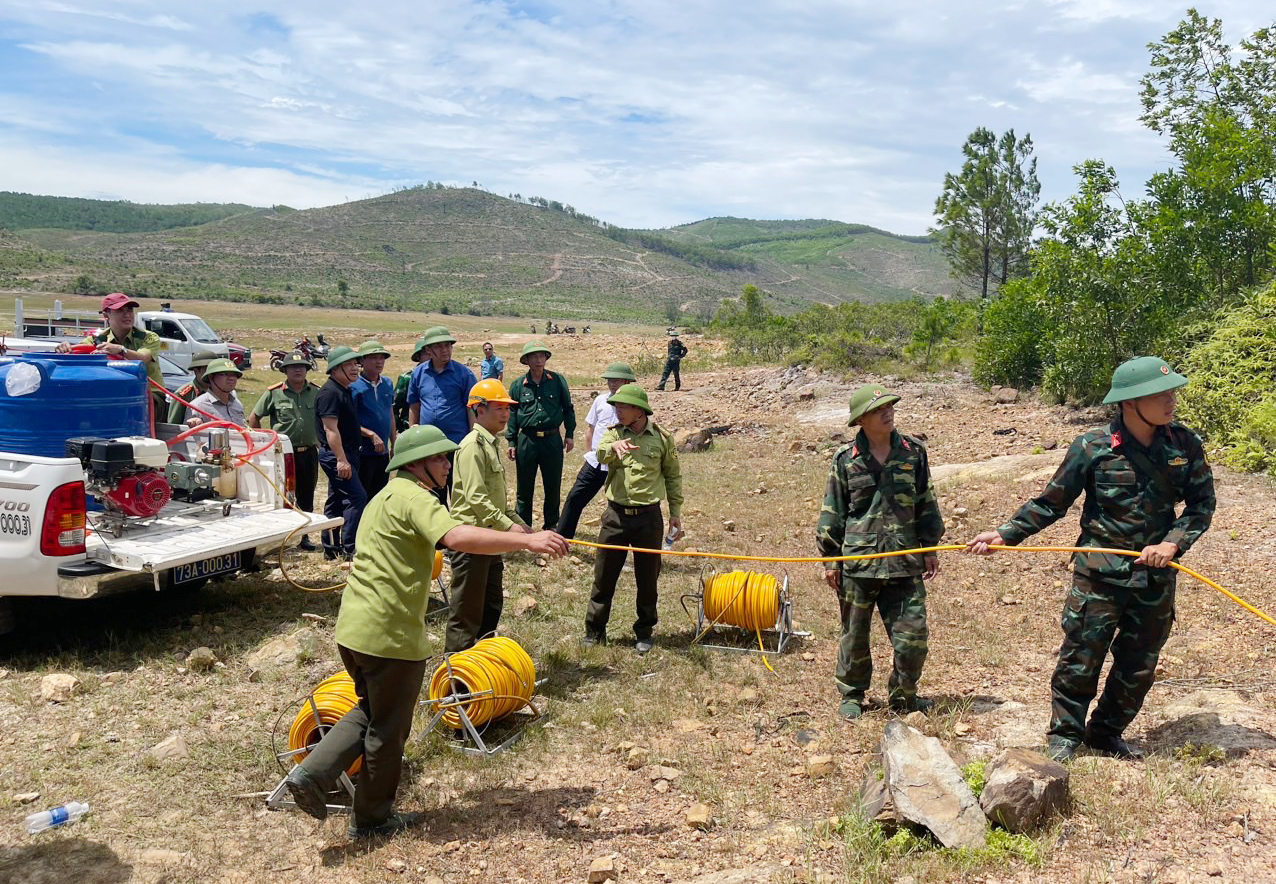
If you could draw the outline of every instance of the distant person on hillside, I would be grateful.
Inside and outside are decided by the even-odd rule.
[[[516,509],[520,518],[528,525],[533,525],[533,502],[537,471],[541,474],[544,492],[544,515],[542,526],[549,530],[557,525],[560,517],[561,484],[564,455],[573,449],[576,418],[567,379],[545,367],[552,353],[542,341],[530,341],[523,348],[520,360],[529,370],[510,385],[510,396],[516,403],[506,431],[509,459],[515,461],[517,478]]]
[[[945,529],[930,476],[926,447],[917,439],[900,433],[895,427],[893,406],[900,398],[871,383],[856,390],[849,402],[849,426],[860,426],[853,442],[838,449],[834,455],[816,533],[820,556],[831,557],[893,552],[939,544]],[[842,698],[839,712],[844,719],[859,719],[871,680],[870,632],[874,609],[878,611],[894,651],[893,671],[888,682],[888,702],[893,711],[927,711],[934,703],[917,695],[917,686],[929,648],[925,582],[939,573],[939,556],[929,553],[826,564],[825,580],[838,596],[843,627],[834,678]]]
[[[489,341],[483,344],[483,351],[484,357],[481,364],[480,380],[495,379],[503,382],[504,365],[502,360],[495,355],[493,344]]]
[[[360,481],[370,499],[388,482],[386,468],[397,432],[393,418],[394,385],[382,372],[391,353],[377,341],[367,341],[358,348],[362,366],[360,375],[350,388],[359,417],[363,439],[360,451]]]
[[[452,359],[453,347],[456,340],[444,326],[437,326],[426,330],[420,342],[425,356],[412,372],[407,398],[409,406],[409,421],[411,425],[430,425],[438,427],[451,442],[459,444],[473,425],[473,414],[467,406],[469,392],[477,382],[475,375],[467,366]],[[450,492],[452,476],[450,470],[445,484],[446,492]],[[449,462],[454,457],[449,452]]]
[[[966,546],[971,553],[990,554],[989,546],[1015,546],[1065,516],[1078,496],[1085,492],[1077,547],[1105,547],[1140,551],[1138,558],[1099,553],[1074,553],[1074,579],[1062,613],[1063,640],[1052,680],[1052,713],[1046,751],[1055,761],[1069,762],[1083,744],[1094,752],[1124,759],[1143,758],[1143,752],[1126,744],[1122,734],[1136,716],[1154,682],[1159,656],[1173,626],[1176,573],[1169,565],[1189,549],[1210,526],[1216,503],[1213,478],[1199,435],[1174,420],[1178,390],[1189,382],[1161,359],[1149,356],[1132,359],[1116,367],[1104,404],[1117,404],[1118,411],[1109,427],[1091,430],[1077,437],[1042,494],[1023,505],[1011,519],[996,530],[979,533]],[[1085,723],[1108,651],[1113,661],[1102,695]],[[1181,515],[1175,515],[1178,502],[1185,502]]]
[[[686,347],[681,341],[678,335],[677,329],[671,328],[668,332],[670,338],[667,348],[667,358],[660,381],[656,389],[664,392],[668,377],[672,373],[675,384],[675,392],[681,389],[680,369],[680,360],[687,355],[688,351]]]
[[[608,398],[627,382],[636,382],[636,377],[631,367],[622,361],[610,364],[602,375],[608,389],[608,393],[595,396],[586,417],[588,446],[583,463],[565,502],[557,530],[559,534],[568,539],[574,539],[582,512],[605,484],[609,469],[597,459],[596,450],[604,434],[618,423],[615,407],[608,402]]]

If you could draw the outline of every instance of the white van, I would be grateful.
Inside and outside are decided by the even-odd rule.
[[[230,358],[229,347],[203,319],[194,314],[164,311],[145,311],[137,313],[137,320],[144,328],[157,334],[165,344],[165,355],[183,368],[188,368],[194,353],[203,350],[211,351],[220,357]]]

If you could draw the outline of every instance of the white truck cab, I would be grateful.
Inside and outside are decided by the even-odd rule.
[[[208,350],[220,357],[230,358],[229,347],[203,319],[193,314],[168,311],[138,311],[137,322],[147,330],[157,334],[165,346],[165,355],[183,368],[188,368],[194,354],[199,351]]]

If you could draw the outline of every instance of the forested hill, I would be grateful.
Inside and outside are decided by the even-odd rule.
[[[838,222],[737,222],[792,226],[765,242],[734,239],[724,247],[690,225],[665,231],[634,231],[611,226],[552,201],[499,196],[480,189],[432,186],[405,189],[379,197],[311,210],[251,209],[200,225],[140,234],[48,228],[22,230],[20,236],[44,255],[65,256],[63,265],[45,258],[27,272],[0,273],[0,284],[64,291],[123,290],[162,298],[205,297],[262,302],[500,314],[702,322],[713,316],[723,299],[738,297],[745,283],[759,286],[771,310],[790,314],[815,303],[892,300],[951,293],[956,287],[932,243]]]
[[[124,233],[151,232],[199,225],[255,210],[248,205],[207,203],[167,205],[142,204],[126,201],[109,201],[67,197],[45,196],[13,192],[0,192],[0,229],[15,231],[46,228]]]

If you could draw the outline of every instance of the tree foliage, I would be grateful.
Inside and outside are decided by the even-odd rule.
[[[932,230],[950,263],[953,276],[988,297],[992,289],[1026,272],[1029,248],[1035,223],[1035,210],[1040,191],[1030,134],[1018,139],[1012,129],[999,137],[990,130],[979,126],[967,139],[962,149],[964,160],[960,173],[946,173],[942,192],[935,205],[936,227]]]
[[[109,201],[64,197],[44,196],[12,192],[0,192],[0,227],[15,231],[47,228],[125,233],[158,231],[204,224],[247,212],[257,211],[253,207],[237,204],[148,205],[124,201]]]

